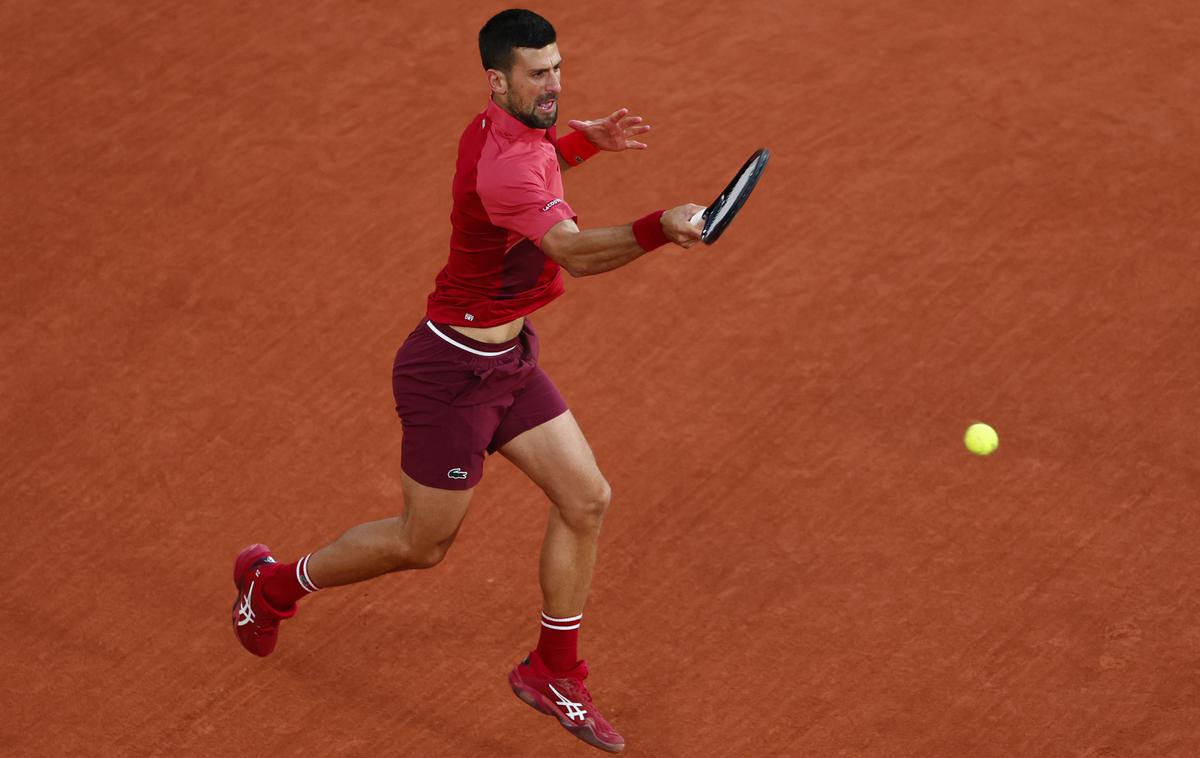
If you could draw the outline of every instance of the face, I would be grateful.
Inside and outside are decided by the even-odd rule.
[[[539,49],[515,48],[511,70],[507,73],[491,69],[487,72],[494,99],[500,106],[531,128],[547,128],[555,124],[558,115],[557,102],[561,89],[561,58],[555,43]]]

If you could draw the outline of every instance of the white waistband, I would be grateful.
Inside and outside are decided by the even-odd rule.
[[[459,343],[436,328],[432,322],[427,320],[426,324],[432,332],[445,341],[463,350],[476,355],[488,357],[493,357],[502,355],[514,349],[515,345],[500,351],[494,352],[481,351]]]

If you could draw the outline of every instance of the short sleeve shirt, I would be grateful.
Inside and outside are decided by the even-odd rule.
[[[554,225],[577,216],[564,199],[554,129],[532,129],[489,100],[488,108],[469,124],[460,139],[453,189],[452,229],[449,260],[437,277],[434,293],[429,296],[427,314],[431,320],[454,325],[484,327],[506,323],[537,310],[564,293],[561,268],[540,250],[541,239]]]

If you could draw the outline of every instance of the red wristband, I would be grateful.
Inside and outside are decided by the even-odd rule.
[[[598,148],[593,145],[581,131],[573,131],[557,140],[558,153],[571,165],[577,165],[582,163],[599,152]]]
[[[651,251],[666,244],[670,241],[665,234],[661,222],[661,218],[666,210],[657,210],[633,222],[632,227],[634,235],[639,245],[647,252]]]

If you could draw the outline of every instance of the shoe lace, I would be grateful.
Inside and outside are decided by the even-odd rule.
[[[583,680],[569,680],[572,686],[572,696],[582,703],[590,707],[595,708],[590,693]]]

